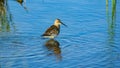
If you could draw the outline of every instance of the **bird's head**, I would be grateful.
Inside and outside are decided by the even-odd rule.
[[[58,26],[62,24],[63,25],[67,27],[67,25],[63,23],[62,23],[60,19],[56,19],[54,25]]]

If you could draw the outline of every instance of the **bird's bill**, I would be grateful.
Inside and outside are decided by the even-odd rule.
[[[67,27],[67,25],[61,22],[61,24]]]

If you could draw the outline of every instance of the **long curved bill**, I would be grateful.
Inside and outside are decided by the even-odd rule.
[[[61,24],[62,24],[67,27],[67,25],[61,22]]]

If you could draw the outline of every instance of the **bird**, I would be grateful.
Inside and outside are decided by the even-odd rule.
[[[22,5],[23,5],[24,0],[15,0]]]
[[[52,25],[44,32],[42,36],[45,38],[50,38],[51,39],[56,37],[56,35],[57,37],[60,32],[60,26],[61,24],[67,27],[67,25],[63,23],[62,23],[60,19],[56,19],[53,25]]]

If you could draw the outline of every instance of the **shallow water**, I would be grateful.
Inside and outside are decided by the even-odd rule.
[[[116,9],[116,16],[115,21],[111,24],[112,20],[111,19],[112,16],[111,11],[111,4],[112,6],[111,0],[109,0],[109,5],[108,10],[110,11],[106,11],[106,1],[104,0],[91,0],[93,1],[87,0],[59,0],[61,1],[55,0],[27,0],[23,7],[17,2],[13,0],[8,1],[8,2],[13,21],[14,23],[15,29],[13,29],[9,32],[0,32],[0,67],[3,68],[120,68],[120,19],[120,1],[118,0],[117,0]],[[59,36],[54,39],[55,40],[46,39],[42,39],[41,36],[46,29],[47,28],[51,25],[52,25],[54,21],[57,17],[58,18],[62,20],[68,27],[65,27],[61,25],[61,30]],[[109,25],[113,25],[114,23],[115,25],[114,27],[110,27]],[[55,43],[53,44],[49,43],[51,42]]]

